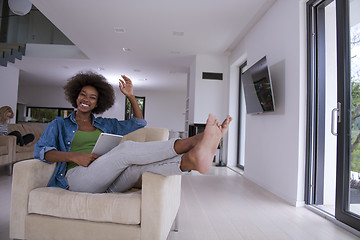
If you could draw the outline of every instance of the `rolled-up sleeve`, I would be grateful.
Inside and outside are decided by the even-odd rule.
[[[54,147],[44,147],[40,149],[38,160],[39,159],[43,161],[48,163],[52,164],[55,162],[50,162],[45,160],[45,153],[52,150],[58,150]]]
[[[129,120],[134,121],[135,124],[141,127],[145,127],[147,124],[146,120],[134,117]]]
[[[147,124],[147,122],[143,119],[138,118],[134,117],[133,118],[123,121],[119,121],[120,124],[119,124],[118,128],[121,129],[122,133],[119,134],[125,135],[138,129],[145,127]]]
[[[57,142],[58,136],[58,128],[56,122],[56,120],[51,121],[48,126],[42,135],[39,140],[35,145],[34,154],[34,158],[39,159],[45,162],[53,164],[52,163],[54,162],[49,162],[45,160],[45,153],[52,150],[58,150]]]
[[[124,135],[125,135],[138,129],[145,127],[148,123],[143,119],[142,119],[134,117],[133,118],[126,120],[120,120],[113,118],[102,119],[105,128],[107,132],[115,134]]]

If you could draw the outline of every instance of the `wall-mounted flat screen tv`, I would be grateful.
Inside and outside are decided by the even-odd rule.
[[[266,56],[260,60],[253,65],[242,74],[242,80],[244,91],[246,105],[246,109],[248,114],[255,114],[267,112],[271,112],[275,110],[273,91],[269,69],[266,58]]]

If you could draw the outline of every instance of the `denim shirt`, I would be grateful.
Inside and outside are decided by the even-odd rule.
[[[78,128],[75,118],[75,111],[65,118],[58,117],[49,124],[39,140],[35,145],[34,157],[48,163],[52,164],[55,162],[49,162],[45,160],[45,153],[51,150],[63,151],[64,152],[69,152],[73,139]],[[115,118],[105,118],[92,116],[92,125],[97,128],[106,133],[118,134],[119,135],[124,135],[143,127],[147,124],[145,120],[134,117],[128,120],[119,121]],[[65,177],[67,165],[67,162],[58,162],[54,173],[48,184],[48,187],[58,187],[66,189],[69,187]]]

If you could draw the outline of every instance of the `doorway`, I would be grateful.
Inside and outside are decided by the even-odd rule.
[[[335,215],[336,157],[336,146],[337,138],[336,134],[335,113],[334,109],[337,107],[337,89],[336,32],[336,10],[335,1],[312,1],[308,6],[308,34],[309,38],[308,61],[308,117],[307,166],[308,178],[307,204],[312,204],[332,215]]]
[[[240,65],[239,70],[239,80],[238,101],[238,107],[239,105],[238,114],[238,127],[237,140],[238,138],[237,145],[237,167],[243,170],[244,170],[245,166],[245,156],[244,152],[245,146],[245,134],[246,126],[245,128],[246,118],[246,110],[244,94],[242,80],[242,76],[243,72],[247,69],[247,62],[245,61],[244,63]]]

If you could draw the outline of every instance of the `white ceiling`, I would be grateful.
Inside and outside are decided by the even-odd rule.
[[[135,89],[162,89],[185,90],[189,67],[196,54],[224,55],[229,54],[242,38],[273,4],[277,0],[106,0],[102,1],[88,0],[32,0],[33,4],[77,46],[86,57],[76,57],[70,58],[47,56],[37,56],[33,54],[24,57],[21,61],[17,60],[15,65],[21,69],[20,80],[23,84],[63,85],[67,79],[79,71],[92,70],[100,73],[116,84],[118,77],[122,74],[128,75],[134,82]],[[123,48],[127,48],[131,50],[124,53]]]

